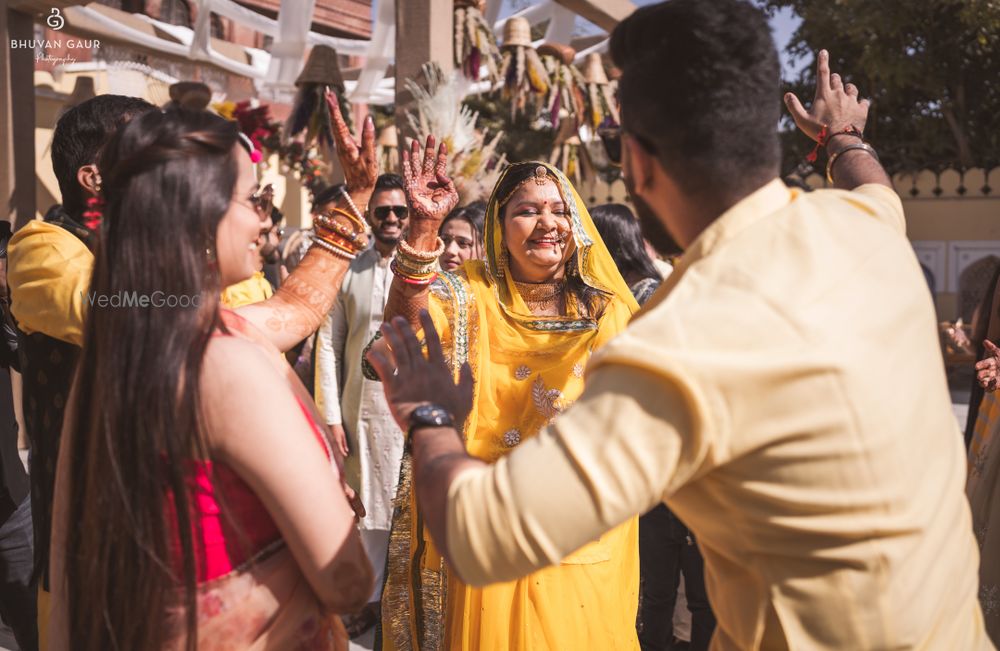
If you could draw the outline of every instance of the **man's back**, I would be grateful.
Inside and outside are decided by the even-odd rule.
[[[701,404],[703,461],[671,485],[669,504],[696,532],[705,556],[707,579],[720,624],[714,648],[990,648],[987,640],[966,639],[980,615],[976,595],[978,555],[964,493],[965,467],[961,436],[953,416],[937,340],[933,307],[917,262],[902,232],[902,210],[898,198],[885,187],[865,186],[860,193],[829,191],[793,194],[777,181],[758,191],[707,229],[681,261],[656,305],[638,319],[608,357],[663,358],[677,381]]]

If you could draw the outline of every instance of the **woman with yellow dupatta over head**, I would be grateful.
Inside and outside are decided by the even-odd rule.
[[[386,319],[403,315],[419,330],[419,311],[429,310],[456,375],[468,361],[475,381],[473,406],[462,431],[470,454],[493,462],[535,434],[579,396],[584,386],[584,369],[592,353],[624,329],[637,306],[575,189],[561,172],[543,162],[518,163],[507,168],[493,191],[486,213],[484,261],[468,261],[452,273],[435,273],[442,248],[437,228],[458,198],[445,172],[447,148],[442,145],[435,154],[431,137],[422,156],[418,142],[403,157],[411,215],[410,233],[398,249]],[[637,519],[631,520],[567,557],[561,564],[516,581],[479,588],[467,586],[449,572],[423,525],[410,484],[410,465],[405,458],[397,500],[382,609],[381,648],[402,651],[478,651],[600,649],[606,651],[639,649],[635,627],[639,580]]]

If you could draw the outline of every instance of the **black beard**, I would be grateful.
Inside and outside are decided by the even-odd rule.
[[[394,246],[398,245],[401,238],[401,236],[386,237],[382,235],[378,231],[373,232],[374,238],[379,242],[383,244]]]
[[[672,236],[648,204],[638,196],[627,175],[625,176],[625,183],[634,206],[640,225],[643,236],[661,256],[673,256],[683,254],[683,249]]]

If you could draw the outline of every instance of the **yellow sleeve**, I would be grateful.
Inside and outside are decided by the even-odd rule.
[[[21,329],[28,334],[39,332],[78,346],[82,345],[84,313],[94,262],[93,255],[83,242],[61,227],[35,219],[13,234],[8,251],[8,279],[12,300],[11,310]]]
[[[451,563],[464,581],[476,585],[511,580],[553,564],[633,516],[641,514],[659,502],[705,458],[706,439],[695,425],[691,410],[682,393],[669,380],[648,370],[616,364],[601,364],[588,375],[587,387],[579,400],[549,428],[491,466],[468,470],[457,477],[448,491],[447,538]]]
[[[852,192],[862,195],[876,205],[875,217],[901,234],[906,235],[906,220],[901,199],[893,189],[881,184],[869,183],[855,188]]]
[[[219,299],[226,308],[234,309],[251,304],[265,301],[273,295],[273,290],[262,272],[256,272],[253,276],[226,288]]]

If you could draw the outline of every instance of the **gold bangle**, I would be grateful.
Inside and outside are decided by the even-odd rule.
[[[417,272],[405,268],[401,265],[398,257],[395,257],[390,265],[390,269],[394,274],[410,284],[429,284],[435,280],[437,276],[437,272],[436,268],[432,268],[429,272]]]
[[[350,212],[338,207],[334,207],[330,212],[344,217],[360,231],[363,231],[367,228],[363,219]],[[328,217],[332,217],[332,215],[327,215]]]
[[[343,238],[350,244],[351,248],[358,252],[366,248],[368,243],[366,235],[362,232],[354,230],[343,224],[325,215],[318,215],[314,220],[314,229],[318,231],[323,231],[331,233]]]
[[[436,249],[432,251],[417,251],[404,239],[400,239],[397,248],[397,256],[401,254],[405,257],[419,263],[424,263],[436,261],[443,253],[445,249],[445,245],[442,239],[438,236]]]
[[[828,162],[826,168],[826,177],[829,184],[835,183],[832,176],[832,171],[835,163],[843,154],[849,151],[856,150],[864,151],[874,157],[877,162],[881,162],[875,149],[865,142],[848,145],[834,153],[829,155]]]
[[[411,276],[419,276],[430,275],[438,271],[438,265],[436,261],[420,264],[414,264],[404,258],[397,255],[394,259],[396,267],[402,272]]]

